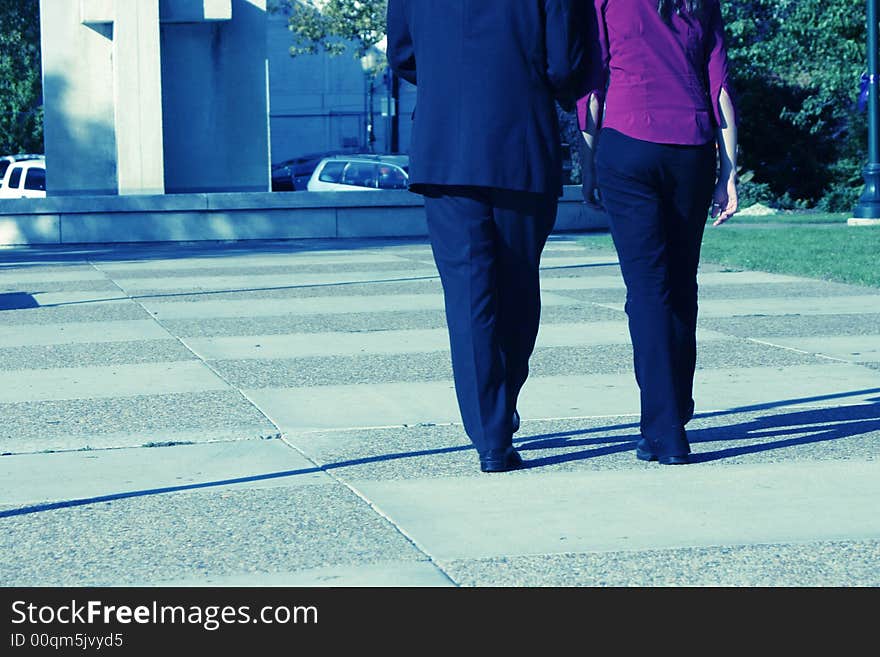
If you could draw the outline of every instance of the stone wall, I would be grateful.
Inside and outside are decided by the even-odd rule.
[[[190,194],[142,196],[51,197],[44,199],[12,199],[0,201],[0,245],[217,241],[267,239],[427,236],[422,197],[408,192],[387,190],[374,192],[322,192]],[[555,231],[605,230],[609,226],[605,215],[588,209],[582,202],[580,187],[566,187],[560,205]]]

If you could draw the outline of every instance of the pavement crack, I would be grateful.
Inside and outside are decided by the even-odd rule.
[[[166,326],[162,320],[148,310],[138,298],[132,296],[114,279],[107,272],[103,270],[90,260],[89,265],[102,274],[110,282],[119,289],[121,293],[143,310],[162,330],[175,340],[199,362],[210,371],[227,386],[236,392],[266,420],[275,430],[275,437],[281,437],[282,431],[278,424],[253,400],[240,388],[234,384],[216,368],[212,365],[188,344],[185,339],[177,335]]]
[[[370,507],[373,511],[387,522],[422,554],[447,579],[456,587],[461,586],[438,562],[430,552],[360,491],[336,475],[322,464],[316,461],[284,437],[284,433],[278,424],[253,400],[240,388],[235,385],[208,362],[183,339],[170,330],[161,320],[148,310],[138,299],[133,297],[106,272],[98,267],[93,262],[89,262],[90,266],[105,276],[121,293],[147,313],[156,324],[171,337],[176,340],[200,362],[228,386],[235,391],[277,430],[277,436],[287,445],[296,451],[309,462],[336,482],[350,491]]]
[[[281,438],[282,442],[295,451],[301,456],[334,481],[347,489],[370,507],[372,511],[381,517],[417,550],[452,584],[456,587],[462,586],[441,564],[433,554],[413,536],[361,491],[356,487],[340,477],[324,464],[316,460],[289,440],[282,434]]]

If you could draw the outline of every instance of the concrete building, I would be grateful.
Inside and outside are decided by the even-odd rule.
[[[41,21],[47,190],[52,196],[104,194],[156,194],[179,192],[268,191],[270,176],[269,154],[266,31],[266,0],[41,0]]]
[[[367,123],[369,117],[367,84],[360,62],[348,53],[333,57],[324,54],[290,57],[289,50],[293,42],[285,13],[269,13],[267,47],[270,76],[270,108],[272,161],[276,163],[305,154],[336,150],[369,151]],[[396,107],[388,101],[392,94],[388,77],[381,76],[375,81],[373,103],[375,152],[391,152],[393,140],[397,142],[397,152],[405,152],[409,144],[416,88],[403,81],[399,82]],[[392,139],[392,115],[396,111],[398,132],[396,140]]]
[[[45,145],[48,199],[5,199],[0,208],[0,245],[85,244],[427,236],[422,196],[399,190],[351,192],[271,193],[271,164],[311,153],[370,150],[366,85],[360,62],[350,55],[289,56],[292,39],[284,16],[267,13],[267,0],[40,0],[42,45]],[[408,151],[416,88],[400,82],[396,122],[388,111],[389,88],[383,78],[377,79],[373,105],[375,152]],[[560,202],[556,231],[607,228],[607,217],[583,205],[579,188],[569,186]]]

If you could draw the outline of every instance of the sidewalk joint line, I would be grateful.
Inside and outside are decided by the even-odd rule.
[[[808,355],[840,363],[857,364],[851,361],[835,357],[816,352],[800,349],[793,347],[774,343],[774,342],[763,340],[756,338],[747,337],[746,340],[754,343],[781,349],[805,355]]]
[[[421,544],[377,505],[358,489],[334,473],[322,463],[313,458],[288,439],[286,434],[282,432],[280,439],[286,445],[294,450],[337,483],[343,486],[365,503],[378,515],[382,518],[426,557],[431,564],[435,566],[442,575],[457,587],[461,586],[440,564],[434,556]]]
[[[347,489],[370,507],[373,511],[387,522],[429,560],[445,578],[456,587],[460,586],[426,549],[421,545],[401,527],[357,489],[339,477],[288,440],[279,425],[253,400],[241,389],[234,385],[214,368],[199,354],[194,350],[180,337],[176,335],[165,326],[160,319],[154,316],[136,299],[130,297],[133,302],[150,314],[153,320],[167,333],[175,339],[191,353],[206,367],[228,386],[234,390],[261,414],[277,431],[276,437],[297,452],[320,471],[324,473],[334,481]],[[100,272],[118,288],[124,294],[128,294],[108,273],[102,270],[89,260],[90,265]]]
[[[280,436],[276,435],[272,436],[254,435],[249,437],[212,439],[193,441],[176,440],[148,442],[137,445],[106,445],[98,447],[87,446],[83,447],[52,449],[35,451],[13,452],[4,452],[0,454],[0,458],[10,456],[30,456],[50,454],[66,454],[84,452],[99,452],[132,449],[159,449],[169,447],[208,445],[251,441],[279,440]]]
[[[275,437],[280,439],[282,432],[280,427],[251,399],[238,387],[233,384],[198,353],[182,338],[174,333],[164,324],[162,319],[158,318],[147,310],[142,303],[135,298],[129,297],[131,301],[147,313],[158,326],[194,356],[196,360],[211,372],[227,386],[238,393],[245,401],[258,411],[261,416],[275,428]],[[114,279],[107,272],[102,270],[89,260],[90,265],[100,272],[124,294],[127,294],[126,290]]]

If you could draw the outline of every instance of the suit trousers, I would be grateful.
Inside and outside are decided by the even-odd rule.
[[[693,388],[696,358],[696,326],[698,307],[697,273],[702,239],[715,180],[715,149],[713,143],[698,146],[662,144],[638,140],[608,128],[601,130],[596,157],[597,183],[610,220],[611,231],[626,287],[626,310],[632,343],[635,375],[640,391],[641,412],[640,427],[642,436],[658,456],[688,454],[690,450],[684,426],[694,413]]]
[[[539,264],[542,251],[555,222],[558,196],[479,187],[425,186],[420,189],[424,196],[430,242],[443,287],[456,395],[465,431],[480,454],[512,445],[512,421],[519,393],[528,376],[529,362],[537,337],[540,314]]]

